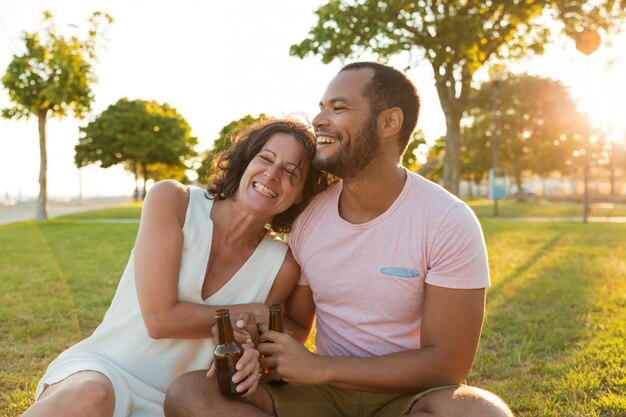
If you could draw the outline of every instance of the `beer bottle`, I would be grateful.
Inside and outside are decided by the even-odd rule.
[[[243,354],[244,350],[242,346],[238,343],[235,340],[228,309],[220,309],[215,312],[215,317],[218,329],[218,336],[219,342],[215,347],[213,353],[219,386],[221,393],[225,396],[236,397],[246,393],[236,391],[236,384],[232,383],[232,378],[236,370],[235,366],[237,362]]]
[[[272,304],[270,306],[269,329],[278,332],[282,333],[284,332],[282,320],[282,305],[278,304]],[[288,383],[281,379],[268,380],[268,384],[273,385],[283,385]]]

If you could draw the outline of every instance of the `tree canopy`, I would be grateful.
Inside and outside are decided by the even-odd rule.
[[[555,171],[569,173],[574,165],[574,152],[582,147],[581,136],[584,132],[584,116],[579,113],[567,87],[558,81],[527,75],[510,76],[505,80],[496,83],[490,82],[483,84],[480,89],[473,91],[468,104],[467,118],[469,126],[463,131],[464,143],[472,149],[466,153],[481,161],[478,165],[489,168],[492,162],[490,158],[494,135],[497,135],[499,143],[498,151],[499,166],[506,168],[515,180],[518,190],[522,189],[522,172],[528,171],[543,175]],[[494,133],[494,109],[498,128]],[[495,87],[498,93],[493,95]]]
[[[424,134],[421,130],[416,130],[412,135],[410,140],[407,145],[405,152],[402,157],[402,165],[411,171],[416,172],[418,171],[421,165],[418,160],[418,148],[422,145],[426,146],[426,140]]]
[[[249,114],[231,122],[225,126],[220,130],[218,138],[214,140],[212,148],[205,152],[201,165],[197,170],[198,178],[200,182],[206,183],[207,178],[213,168],[213,163],[214,159],[217,155],[230,147],[234,138],[246,129],[255,123],[267,119],[267,117],[263,112],[258,116],[253,116]]]
[[[441,106],[445,115],[447,131],[444,161],[443,186],[457,194],[460,171],[461,143],[460,122],[469,98],[470,86],[475,71],[493,58],[514,59],[530,53],[542,53],[552,26],[546,23],[550,20],[564,22],[565,33],[572,34],[587,26],[597,26],[609,29],[625,16],[626,0],[596,0],[582,1],[560,0],[545,1],[533,0],[520,1],[502,0],[417,1],[389,0],[332,0],[315,11],[319,19],[304,41],[291,47],[291,54],[301,57],[311,54],[320,56],[323,62],[328,63],[335,59],[358,58],[365,52],[376,54],[382,61],[401,53],[407,60],[407,67],[413,67],[426,60],[431,64]]]
[[[103,25],[112,23],[113,19],[109,15],[98,12],[94,13],[89,20],[90,24],[88,35],[85,39],[80,39],[76,36],[67,37],[57,32],[51,12],[44,12],[44,28],[43,33],[25,32],[23,36],[25,51],[14,55],[2,79],[2,84],[6,89],[13,106],[2,110],[2,116],[9,119],[18,119],[36,116],[38,120],[41,165],[39,178],[40,190],[37,207],[37,219],[47,219],[47,166],[46,123],[48,116],[61,117],[71,114],[80,119],[90,110],[94,97],[90,86],[96,81],[93,65],[96,59],[96,46],[100,39]]]
[[[185,161],[197,155],[193,148],[199,141],[191,135],[191,128],[185,119],[173,108],[166,103],[160,104],[154,101],[122,99],[105,110],[86,126],[81,129],[81,136],[75,148],[75,163],[79,168],[97,162],[103,169],[123,162],[126,169],[134,174],[137,180],[140,176],[144,179],[143,196],[146,191],[146,180],[150,178],[160,179],[159,172],[168,177],[174,173],[183,173],[188,168]]]

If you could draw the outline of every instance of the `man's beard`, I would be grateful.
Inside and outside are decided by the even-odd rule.
[[[364,127],[346,145],[343,141],[343,135],[339,133],[335,135],[340,144],[339,150],[334,154],[324,159],[316,157],[313,163],[314,167],[331,174],[344,179],[350,178],[355,176],[362,170],[369,165],[374,158],[379,148],[379,143],[376,132],[377,120],[377,116],[371,116]]]

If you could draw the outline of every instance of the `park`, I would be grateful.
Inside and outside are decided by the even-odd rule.
[[[38,192],[17,203],[9,196],[13,180],[3,173],[0,184],[7,192],[0,215],[28,205],[29,213],[0,223],[0,417],[20,416],[33,403],[35,389],[48,364],[63,350],[91,334],[101,321],[113,297],[137,235],[144,197],[155,183],[168,178],[206,188],[215,158],[230,147],[234,138],[252,124],[294,112],[306,122],[314,116],[327,73],[333,74],[341,63],[364,58],[393,64],[430,86],[422,98],[423,111],[401,162],[405,168],[438,184],[467,203],[479,219],[486,245],[491,279],[479,347],[466,383],[497,393],[519,417],[626,417],[626,129],[618,89],[626,86],[611,75],[624,69],[626,1],[545,2],[417,2],[407,7],[400,2],[363,0],[355,2],[311,2],[305,31],[288,37],[289,48],[280,52],[293,66],[312,66],[322,79],[305,109],[297,100],[284,107],[246,105],[245,91],[236,91],[237,109],[221,112],[212,107],[198,114],[181,98],[169,100],[166,94],[112,96],[97,88],[100,79],[107,81],[101,65],[119,46],[115,37],[116,25],[124,26],[124,8],[108,11],[105,5],[80,17],[84,35],[77,35],[57,10],[44,11],[33,18],[40,26],[22,27],[11,53],[2,55],[2,130],[34,143],[39,154],[25,156]],[[108,172],[123,172],[117,196],[90,196],[108,203],[81,206],[84,190],[101,186],[90,179],[72,209],[52,214],[50,193],[74,202],[75,187],[67,191],[58,185],[64,181],[47,170],[97,173],[106,184]],[[552,54],[554,42],[576,67],[576,84],[567,75],[571,68],[550,68],[560,79],[533,71],[524,60]],[[62,124],[72,126],[68,146],[58,144]],[[598,94],[601,77],[617,91]],[[274,85],[271,95],[280,96],[282,90]],[[302,9],[284,12],[304,17]],[[58,160],[66,161],[62,167],[50,168]],[[230,80],[231,90],[241,82]],[[311,338],[306,347],[316,348]],[[203,119],[212,119],[208,129]]]

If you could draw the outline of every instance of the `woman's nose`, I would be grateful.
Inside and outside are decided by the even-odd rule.
[[[278,167],[277,167],[273,165],[266,168],[264,174],[268,180],[276,180],[277,178]]]

